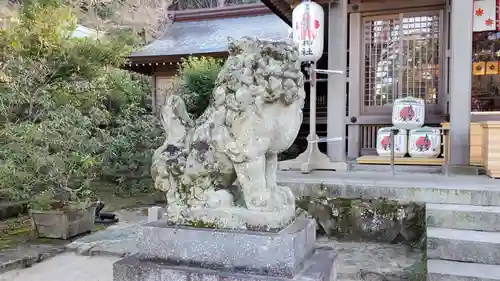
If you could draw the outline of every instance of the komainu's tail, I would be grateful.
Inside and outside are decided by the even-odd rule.
[[[194,123],[187,112],[185,104],[182,98],[177,95],[171,95],[166,98],[165,104],[161,110],[161,121],[165,131],[166,137],[165,143],[178,146],[184,146],[186,142],[186,138],[190,129],[194,126]]]
[[[183,99],[177,95],[170,95],[166,97],[165,103],[162,107],[160,112],[161,120],[165,133],[165,143],[155,151],[151,170],[153,178],[156,178],[168,164],[178,163],[183,154],[183,152],[187,150],[190,142],[189,137],[190,131],[194,124],[187,111]]]

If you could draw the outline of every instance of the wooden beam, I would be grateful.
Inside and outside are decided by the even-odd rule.
[[[152,90],[151,94],[152,106],[152,111],[155,115],[157,111],[157,101],[156,84],[156,77],[154,69],[153,70],[152,72],[153,74],[151,78]]]
[[[358,116],[355,124],[366,125],[387,125],[392,123],[392,118],[391,114],[382,114],[380,115]],[[426,114],[425,119],[425,124],[439,124],[445,121],[445,116],[443,115],[432,115]],[[350,120],[350,117],[346,117],[346,120],[345,120],[347,124],[352,124]]]
[[[265,4],[270,10],[278,16],[286,23],[290,26],[291,26],[292,15],[291,13],[292,9],[291,9],[290,5],[283,0],[261,0],[261,2]]]
[[[174,11],[174,21],[178,22],[183,21],[198,21],[210,19],[224,18],[237,17],[258,15],[262,15],[272,13],[272,11],[265,5],[261,3],[256,4],[237,5],[214,8],[194,9],[178,11]]]
[[[292,18],[292,14],[293,8],[299,4],[300,4],[301,0],[263,0],[261,1],[267,5],[270,9],[283,19],[286,23],[290,25]],[[324,6],[328,5],[331,1],[332,0],[315,0],[316,3],[321,4]]]
[[[162,65],[172,63],[180,62],[184,58],[191,56],[207,56],[220,58],[221,57],[227,57],[228,54],[226,50],[223,52],[203,53],[195,54],[173,55],[146,56],[133,56],[129,57],[129,64],[134,65]]]
[[[348,13],[359,12],[375,12],[387,10],[392,10],[412,8],[416,8],[438,6],[445,6],[445,0],[427,0],[409,1],[405,1],[399,0],[401,1],[394,1],[372,2],[352,3],[348,5]]]
[[[397,165],[414,165],[435,166],[440,166],[444,164],[444,158],[418,158],[404,157],[402,158],[395,158],[393,162]],[[390,158],[382,156],[366,156],[358,157],[356,160],[357,164],[369,164],[367,165],[374,164],[381,164],[390,165]]]

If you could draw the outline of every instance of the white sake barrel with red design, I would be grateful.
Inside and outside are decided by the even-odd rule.
[[[391,127],[385,127],[387,128],[382,128],[378,130],[377,135],[377,144],[376,148],[378,156],[390,157],[391,153],[391,146],[390,131]],[[400,129],[398,133],[394,137],[394,145],[395,157],[404,157],[407,152],[407,130]]]
[[[406,97],[404,98],[396,99],[393,105],[392,122],[395,127],[408,130],[420,128],[424,124],[425,116],[425,102],[423,99],[411,97]]]
[[[440,130],[436,128],[426,127],[422,127],[422,128],[411,130],[409,134],[408,147],[409,153],[411,157],[420,158],[435,158],[439,156],[441,152],[441,134]]]

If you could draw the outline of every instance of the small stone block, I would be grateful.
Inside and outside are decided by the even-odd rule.
[[[189,227],[169,226],[166,222],[160,221],[147,224],[140,229],[138,235],[138,258],[149,260],[161,260],[186,265],[193,265],[210,268],[234,268],[260,274],[285,277],[290,277],[296,274],[301,263],[311,255],[316,244],[316,224],[314,220],[301,217],[279,232],[238,231],[234,230],[208,229]]]
[[[157,221],[162,219],[165,212],[165,209],[161,207],[155,206],[153,207],[149,207],[148,210],[148,223]]]
[[[337,273],[336,266],[336,255],[331,248],[328,247],[316,248],[311,257],[304,262],[299,273],[292,277],[276,277],[264,275],[248,274],[247,272],[222,268],[216,270],[199,267],[181,265],[177,265],[166,262],[147,260],[142,260],[136,255],[130,256],[116,262],[113,266],[113,280],[116,281],[215,281],[316,281],[335,281]]]

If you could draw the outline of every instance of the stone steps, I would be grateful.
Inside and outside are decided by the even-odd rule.
[[[431,259],[450,260],[455,261],[486,264],[495,264],[500,265],[500,232],[489,232],[465,230],[461,230],[441,228],[427,227],[427,257]]]
[[[305,175],[298,171],[277,171],[278,184],[290,187],[296,196],[324,196],[350,198],[363,198],[368,199],[385,198],[389,200],[394,200],[420,202],[440,204],[455,204],[489,206],[500,206],[500,190],[498,186],[498,182],[485,176],[469,176],[453,175],[448,177],[437,174],[411,173],[397,173],[393,176],[390,172],[372,171],[358,171],[346,172],[316,171]]]
[[[427,271],[428,269],[427,281],[446,281],[450,280],[465,281],[485,281],[500,280],[500,265],[494,265],[471,263],[467,263],[454,261],[436,260],[427,260]]]
[[[430,174],[421,173],[415,168],[399,168],[394,176],[385,168],[362,169],[354,165],[353,172],[337,172],[315,171],[307,176],[296,171],[278,171],[277,175],[279,184],[289,186],[296,196],[319,196],[351,198],[385,198],[389,200],[425,202],[427,216],[427,256],[430,260],[428,264],[428,280],[439,281],[451,280],[462,281],[500,280],[500,190],[496,181],[484,176],[475,176],[455,175],[445,176],[426,171]]]
[[[457,280],[462,281],[485,281],[500,280],[500,207],[494,206],[486,206],[451,204],[435,204],[427,203],[426,208],[427,238],[427,281]]]
[[[473,230],[495,232],[500,232],[500,207],[496,206],[483,206],[465,205],[443,204],[426,204],[426,219],[428,227],[433,227],[463,230]]]

